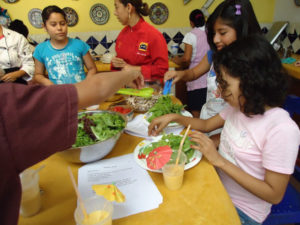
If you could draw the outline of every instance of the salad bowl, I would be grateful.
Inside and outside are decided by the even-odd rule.
[[[93,111],[86,111],[78,113],[78,128],[76,142],[72,147],[66,150],[60,152],[57,154],[69,162],[80,163],[87,163],[102,159],[104,157],[111,152],[118,140],[127,124],[127,119],[123,116],[116,112],[99,110],[95,110]],[[84,136],[91,131],[94,135],[95,139],[93,140],[87,140]],[[91,118],[93,120],[96,118],[93,125],[90,121],[85,121],[85,117]],[[86,126],[90,127],[85,132]]]

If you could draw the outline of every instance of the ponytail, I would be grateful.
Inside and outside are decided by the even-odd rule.
[[[142,0],[120,0],[121,3],[125,6],[127,6],[127,4],[131,4],[135,9],[137,13],[137,14],[144,16],[148,16],[150,12],[149,11],[149,7],[147,3],[143,3]]]

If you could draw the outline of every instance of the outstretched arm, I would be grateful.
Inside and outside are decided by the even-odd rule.
[[[163,116],[155,118],[151,123],[148,128],[148,135],[152,135],[155,136],[159,134],[170,122],[176,122],[185,126],[191,125],[191,129],[194,129],[199,130],[203,132],[209,132],[218,128],[222,127],[224,124],[224,120],[218,115],[217,115],[206,120],[204,120],[197,118],[187,117],[177,114],[168,114]]]
[[[207,56],[208,55],[204,56],[197,66],[191,69],[180,71],[168,71],[164,76],[164,81],[166,81],[170,79],[174,79],[173,82],[173,84],[180,80],[187,81],[192,81],[197,79],[209,71],[210,67],[209,61],[208,60]]]
[[[75,84],[78,94],[78,107],[79,109],[83,108],[103,102],[122,87],[133,81],[140,87],[143,85],[142,80],[142,76],[140,72],[130,71],[120,71],[118,72],[109,72],[96,74],[91,76],[79,83]]]

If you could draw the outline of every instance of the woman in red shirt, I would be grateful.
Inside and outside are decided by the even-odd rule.
[[[166,42],[162,34],[155,28],[144,20],[142,16],[148,16],[149,14],[148,4],[141,1],[143,0],[114,0],[115,10],[114,14],[120,22],[125,26],[117,38],[116,43],[116,48],[115,48],[117,56],[112,59],[112,69],[115,70],[128,69],[141,71],[146,81],[149,81],[163,78],[163,76],[168,69],[168,51]]]

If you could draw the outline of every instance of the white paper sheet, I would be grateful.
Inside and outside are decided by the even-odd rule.
[[[109,184],[114,183],[126,197],[126,201],[123,203],[119,203],[113,202],[114,206],[113,219],[117,219],[142,212],[154,209],[159,207],[163,200],[162,196],[148,173],[148,172],[143,169],[134,161],[133,154],[128,154],[123,156],[102,160],[82,166],[78,171],[78,189],[83,198],[87,198],[96,195],[92,189],[92,185],[97,184]]]

